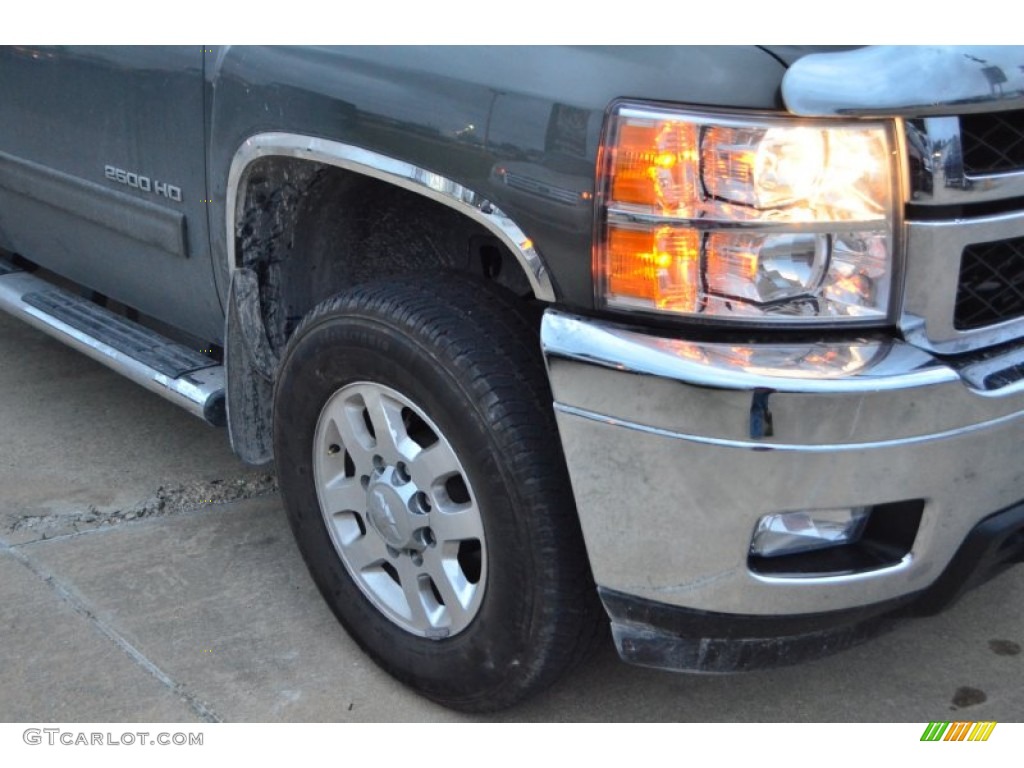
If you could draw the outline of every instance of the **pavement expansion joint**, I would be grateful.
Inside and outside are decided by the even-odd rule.
[[[183,684],[176,682],[114,628],[100,618],[72,588],[62,582],[18,546],[12,545],[0,536],[0,552],[8,554],[28,569],[53,591],[57,597],[66,603],[77,613],[83,617],[101,634],[113,643],[139,666],[186,703],[197,717],[206,722],[223,722],[222,718],[213,710],[192,693],[188,692]]]

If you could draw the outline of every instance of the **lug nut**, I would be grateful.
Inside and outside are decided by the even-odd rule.
[[[436,546],[436,538],[431,529],[429,528],[421,528],[416,533],[417,540],[425,547],[432,547]]]

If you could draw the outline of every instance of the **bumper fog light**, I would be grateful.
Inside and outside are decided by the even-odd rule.
[[[751,543],[751,555],[762,557],[773,557],[839,546],[857,542],[867,523],[870,511],[869,507],[853,507],[849,508],[826,510],[806,510],[767,515],[758,521]]]

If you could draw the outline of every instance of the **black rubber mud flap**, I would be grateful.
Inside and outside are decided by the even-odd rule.
[[[263,465],[273,462],[272,415],[273,379],[277,364],[277,360],[267,340],[259,309],[259,288],[256,275],[252,270],[241,268],[233,272],[229,295],[226,329],[225,364],[226,368],[228,425],[231,444],[235,453],[248,464]]]

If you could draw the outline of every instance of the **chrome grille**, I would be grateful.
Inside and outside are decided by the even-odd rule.
[[[924,349],[953,356],[995,347],[1024,338],[1024,202],[1024,109],[998,111],[999,101],[994,100],[990,112],[906,119],[905,146],[912,171],[905,229],[904,289],[900,323],[905,339]]]
[[[1024,316],[1024,237],[969,245],[962,253],[954,316],[954,327],[958,330],[971,330]]]
[[[969,175],[1000,173],[1024,169],[1024,110],[966,115],[960,118],[963,165],[964,171]]]

